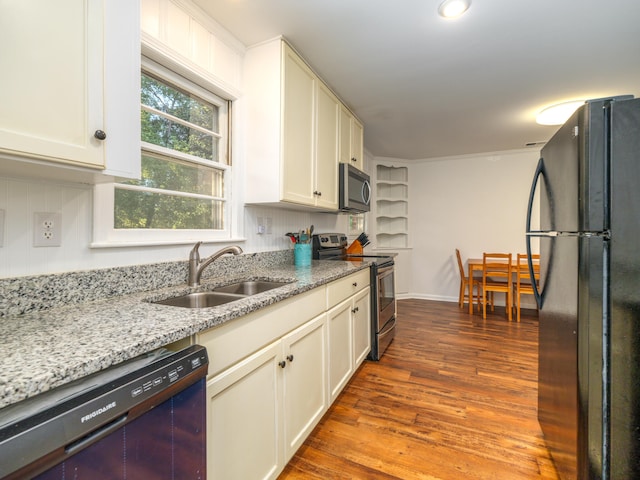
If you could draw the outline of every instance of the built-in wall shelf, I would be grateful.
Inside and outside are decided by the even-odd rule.
[[[409,247],[408,188],[408,167],[376,164],[376,248],[405,248]]]

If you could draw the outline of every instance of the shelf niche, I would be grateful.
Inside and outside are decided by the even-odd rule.
[[[384,249],[407,248],[409,244],[408,225],[408,167],[400,167],[378,164],[376,168],[376,240],[377,248]]]

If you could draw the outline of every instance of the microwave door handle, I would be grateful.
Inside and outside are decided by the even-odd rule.
[[[371,187],[369,181],[365,180],[363,183],[362,188],[362,192],[361,192],[363,200],[366,205],[369,205],[371,196]]]

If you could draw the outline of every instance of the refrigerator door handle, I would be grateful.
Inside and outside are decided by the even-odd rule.
[[[544,173],[545,170],[543,158],[541,157],[537,165],[534,175],[531,187],[527,209],[526,228],[526,244],[527,262],[535,299],[539,310],[542,306],[542,297],[540,291],[539,293],[537,282],[533,281],[535,280],[533,265],[531,255],[531,237],[543,235],[548,232],[531,231],[531,220],[533,204],[536,188],[540,178]]]
[[[538,231],[531,231],[531,221],[533,204],[535,196],[535,192],[540,178],[545,173],[544,162],[542,157],[541,157],[536,167],[533,178],[527,207],[526,226],[526,232],[527,236],[533,233],[541,233]]]
[[[526,236],[526,245],[527,261],[529,272],[530,277],[532,280],[531,282],[533,293],[539,310],[542,306],[542,295],[538,288],[538,284],[535,280],[534,270],[531,255],[531,236]]]

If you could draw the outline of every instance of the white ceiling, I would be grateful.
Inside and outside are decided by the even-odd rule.
[[[527,142],[546,142],[558,128],[535,125],[534,117],[538,110],[552,103],[622,94],[640,95],[640,0],[473,0],[468,13],[456,20],[445,20],[437,15],[439,0],[193,0],[206,12],[247,46],[281,35],[288,39],[316,71],[353,110],[365,125],[365,147],[372,155],[410,160],[524,148]]]

